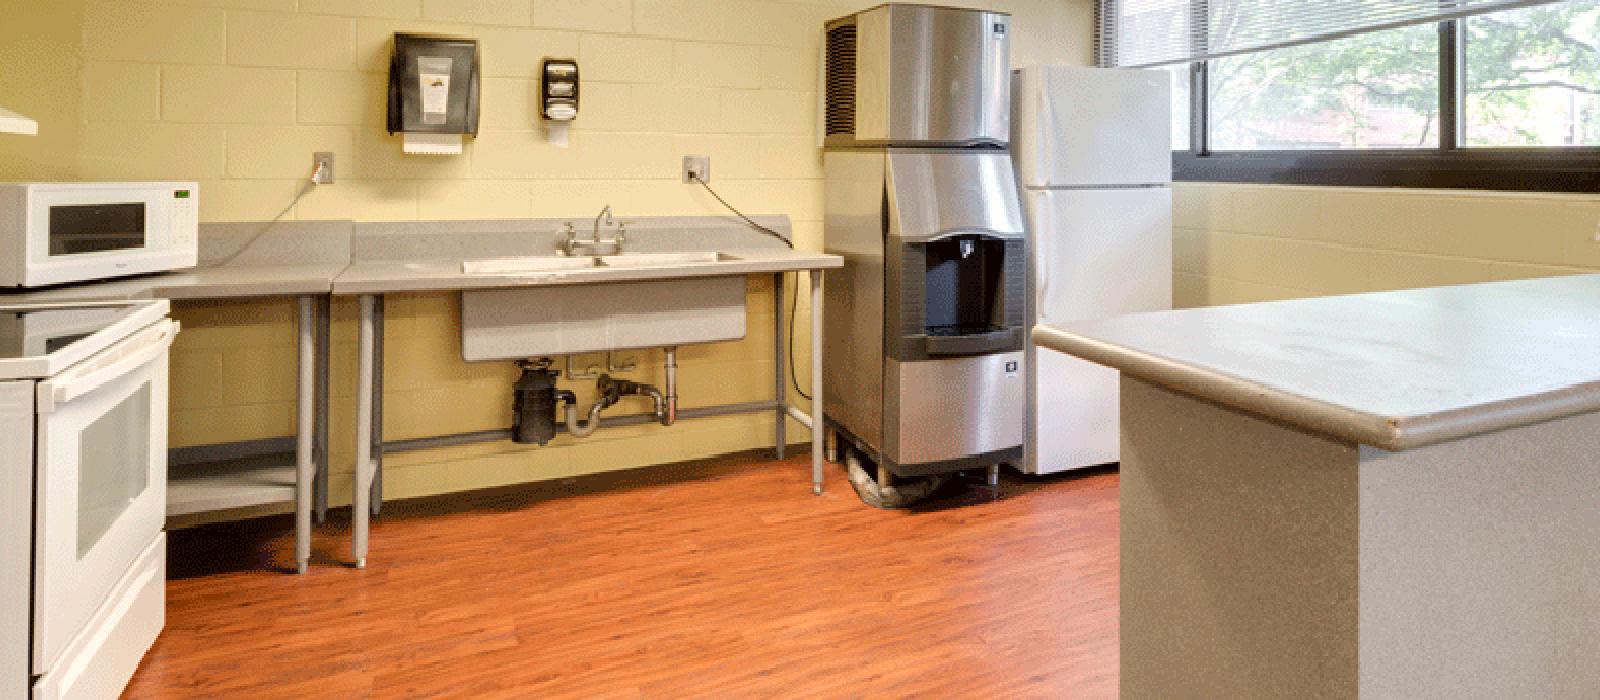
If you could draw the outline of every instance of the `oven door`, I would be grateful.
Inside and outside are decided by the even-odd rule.
[[[161,534],[165,512],[168,380],[168,352],[179,325],[165,318],[53,378],[37,382],[37,421],[34,631],[34,673],[51,669],[135,562]]]

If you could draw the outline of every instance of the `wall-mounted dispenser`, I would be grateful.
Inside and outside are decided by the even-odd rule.
[[[574,59],[544,59],[541,83],[542,113],[545,119],[556,121],[569,121],[575,119],[578,109],[579,91],[578,67]]]
[[[548,58],[543,61],[541,76],[541,115],[546,121],[545,125],[548,139],[558,146],[566,146],[568,124],[577,117],[579,101],[579,73],[575,59],[559,58]]]
[[[477,133],[479,112],[479,54],[475,39],[403,33],[395,33],[394,38],[394,53],[391,61],[388,100],[387,126],[389,133],[402,133],[405,152],[444,155],[462,153],[462,135]]]

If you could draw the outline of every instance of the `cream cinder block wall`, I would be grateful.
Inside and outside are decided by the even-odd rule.
[[[1174,188],[1174,302],[1187,307],[1479,282],[1600,271],[1600,197],[1593,195],[1179,183]]]
[[[821,22],[875,2],[847,0],[88,0],[70,53],[81,58],[81,101],[74,143],[62,147],[80,180],[193,179],[201,183],[202,220],[329,219],[386,220],[588,216],[609,202],[622,217],[724,214],[704,190],[678,182],[679,158],[686,154],[711,155],[714,186],[743,211],[789,215],[801,248],[820,246],[821,174],[815,127]],[[172,445],[182,446],[286,435],[292,431],[294,312],[287,301],[181,305],[175,313],[186,325],[174,354]],[[694,458],[769,444],[774,418],[755,415],[688,421],[669,429],[646,426],[603,430],[590,438],[535,449],[500,443],[392,455],[386,463],[389,496],[413,496]],[[467,364],[459,360],[459,308],[454,294],[393,295],[388,302],[385,430],[393,440],[506,426],[515,370],[509,363]],[[391,35],[398,30],[472,36],[480,42],[483,72],[481,132],[459,157],[401,156],[398,139],[384,133],[384,92]],[[750,280],[749,336],[742,341],[682,349],[680,377],[685,406],[756,400],[770,395],[773,380],[771,280]],[[981,0],[965,4],[1014,14],[1013,63],[1089,63],[1093,0]],[[537,67],[546,56],[579,59],[583,103],[566,148],[549,144],[536,120]],[[335,305],[333,427],[336,473],[349,471],[354,393],[354,308]],[[296,198],[315,150],[336,153],[338,182]],[[639,380],[659,381],[659,353],[640,353]],[[798,327],[800,382],[809,387],[805,322]],[[334,478],[334,500],[347,499],[348,479]],[[59,177],[41,166],[17,177]],[[589,382],[571,385],[586,399]],[[791,423],[791,440],[807,433]]]
[[[72,179],[79,136],[80,79],[82,68],[80,40],[85,0],[55,0],[51,2],[28,2],[13,0],[4,3],[0,18],[0,106],[40,122],[37,136],[0,135],[0,181]]]

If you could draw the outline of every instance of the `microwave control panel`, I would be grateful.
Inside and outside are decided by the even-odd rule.
[[[173,243],[184,246],[197,243],[198,219],[198,187],[182,187],[173,190],[173,203],[171,209],[171,230],[173,234]]]

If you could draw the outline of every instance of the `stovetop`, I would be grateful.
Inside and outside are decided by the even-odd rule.
[[[38,303],[7,304],[0,298],[0,379],[48,377],[60,368],[79,361],[113,344],[133,332],[167,315],[167,303],[163,300],[98,302]]]
[[[28,309],[23,307],[0,307],[0,360],[41,357],[58,351],[93,334],[129,317],[137,310],[137,306],[96,306],[92,307]]]

